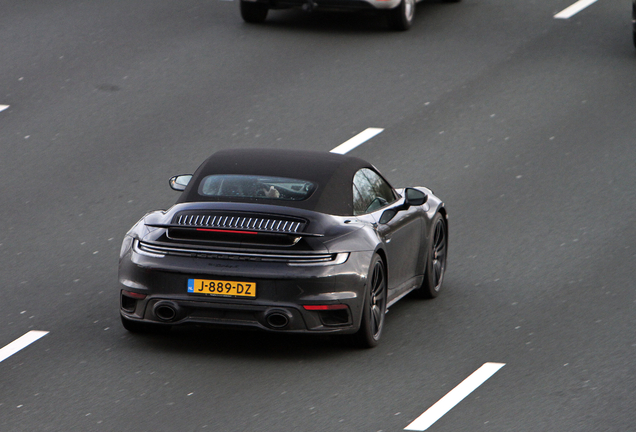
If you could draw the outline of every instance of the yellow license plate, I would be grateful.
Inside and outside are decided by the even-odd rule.
[[[216,280],[194,279],[188,279],[188,293],[195,293],[220,296],[256,297],[256,284],[253,282],[243,282]]]

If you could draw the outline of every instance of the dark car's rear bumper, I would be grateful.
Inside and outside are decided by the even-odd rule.
[[[284,263],[272,263],[169,256],[159,258],[142,255],[132,249],[121,258],[119,276],[121,291],[120,312],[124,318],[134,321],[175,325],[184,324],[206,324],[241,327],[253,327],[266,330],[291,332],[350,333],[356,331],[360,323],[364,290],[372,252],[352,252],[345,263],[337,265],[319,266],[290,266]],[[252,282],[256,283],[256,298],[224,297],[186,293],[189,278]],[[304,306],[339,305],[335,310],[307,310]]]

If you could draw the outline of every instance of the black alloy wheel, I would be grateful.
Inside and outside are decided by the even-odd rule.
[[[387,15],[389,26],[392,30],[401,31],[406,31],[411,27],[415,12],[415,0],[402,0],[396,8],[388,10]]]
[[[424,280],[421,288],[414,292],[422,298],[434,298],[438,296],[441,289],[447,262],[448,236],[447,224],[442,215],[438,213],[433,220],[433,234],[426,265]]]
[[[240,9],[241,15],[244,21],[248,23],[263,23],[267,16],[269,9],[267,5],[259,2],[252,1],[240,0]]]
[[[387,284],[385,267],[381,258],[376,253],[373,257],[369,271],[368,284],[368,289],[365,295],[363,309],[363,313],[360,328],[354,335],[357,345],[363,348],[371,348],[378,345],[384,325],[387,301]]]

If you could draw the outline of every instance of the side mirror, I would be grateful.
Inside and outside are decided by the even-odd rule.
[[[424,193],[419,190],[412,188],[406,188],[404,194],[405,192],[405,199],[404,203],[396,207],[385,210],[381,216],[379,222],[381,224],[385,224],[391,221],[396,214],[400,211],[406,210],[412,206],[418,206],[426,203],[428,199],[428,195]]]
[[[190,181],[192,177],[191,173],[186,175],[181,175],[173,176],[169,181],[170,187],[174,190],[178,191],[182,191],[186,188]]]
[[[411,206],[418,206],[426,203],[428,199],[428,195],[421,191],[417,189],[411,188],[405,188],[405,204],[410,207]]]

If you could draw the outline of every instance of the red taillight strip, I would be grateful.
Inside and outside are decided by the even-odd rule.
[[[216,229],[210,229],[198,228],[195,230],[199,231],[210,232],[224,233],[241,234],[250,234],[254,235],[258,234],[258,232],[248,231],[228,230]]]
[[[142,300],[146,298],[146,294],[144,294],[136,293],[124,290],[122,290],[122,294],[128,297],[130,297],[136,299]]]
[[[349,307],[345,304],[331,304],[327,305],[303,305],[303,308],[310,311],[316,311],[335,310],[339,310],[346,309]]]

